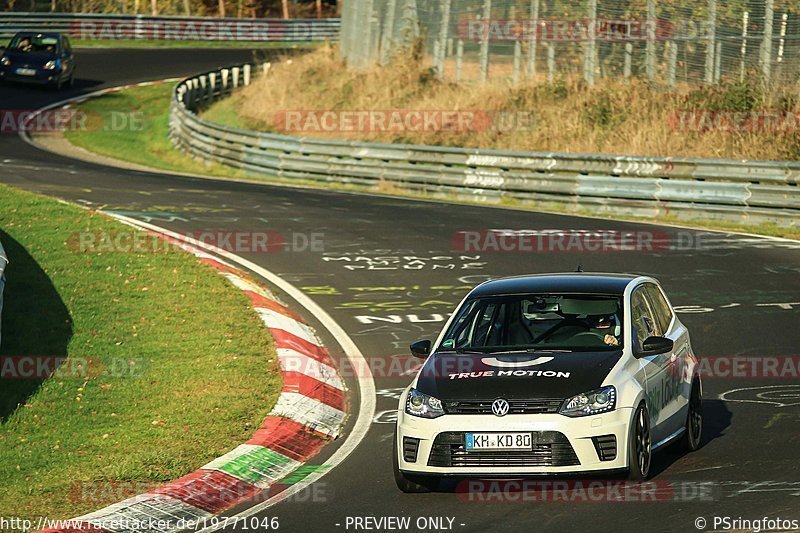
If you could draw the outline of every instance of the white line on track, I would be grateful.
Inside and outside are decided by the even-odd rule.
[[[346,437],[341,446],[322,464],[326,467],[315,472],[278,494],[234,516],[247,517],[258,513],[282,501],[303,490],[342,463],[358,446],[369,431],[376,407],[376,389],[371,370],[365,358],[355,343],[342,327],[320,306],[299,289],[276,274],[248,260],[227,251],[158,226],[113,213],[106,213],[118,220],[131,226],[154,231],[218,255],[255,273],[283,291],[303,307],[323,325],[341,346],[347,359],[354,369],[359,390],[359,401],[358,414],[352,430]],[[210,532],[223,528],[224,522],[195,532]]]

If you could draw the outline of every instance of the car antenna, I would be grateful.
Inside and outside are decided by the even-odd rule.
[[[579,264],[575,272],[578,273],[583,273],[584,271],[581,265]]]

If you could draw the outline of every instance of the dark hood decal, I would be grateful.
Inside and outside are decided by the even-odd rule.
[[[444,400],[489,400],[501,397],[507,399],[562,399],[599,388],[612,368],[622,356],[622,350],[615,351],[529,354],[436,354],[427,361],[419,376],[417,390]]]

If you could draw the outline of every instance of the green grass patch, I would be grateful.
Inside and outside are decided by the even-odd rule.
[[[281,380],[272,339],[245,296],[212,269],[184,251],[164,250],[156,253],[80,252],[75,236],[83,232],[112,234],[129,230],[106,216],[0,185],[0,237],[9,257],[0,356],[67,357],[56,372],[45,379],[0,379],[0,508],[5,516],[67,518],[83,514],[192,471],[248,439],[266,416],[279,395]]]
[[[98,154],[154,168],[176,172],[199,173],[222,177],[240,177],[244,174],[236,169],[191,159],[174,148],[168,136],[169,102],[176,83],[163,83],[141,87],[134,87],[124,91],[103,95],[83,103],[78,108],[86,113],[85,127],[73,129],[65,133],[67,140],[73,144]]]

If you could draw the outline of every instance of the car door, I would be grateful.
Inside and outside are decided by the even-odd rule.
[[[667,373],[671,364],[672,354],[667,353],[643,357],[639,359],[645,373],[649,413],[651,424],[651,436],[654,446],[670,434],[666,422],[670,415],[669,408],[665,409],[669,399],[668,394],[665,388],[669,381]],[[635,352],[640,348],[647,337],[654,336],[660,336],[662,332],[647,294],[645,285],[641,285],[632,292],[631,299],[632,346]]]
[[[68,38],[65,35],[62,39],[62,51],[61,56],[64,67],[65,74],[64,77],[67,78],[72,77],[75,65],[74,60],[71,44]]]
[[[652,283],[646,283],[644,286],[652,309],[663,336],[670,338],[675,343],[666,369],[665,380],[665,404],[662,409],[665,423],[668,428],[667,436],[684,427],[686,419],[686,411],[691,391],[691,379],[686,379],[690,353],[690,346],[688,332],[684,326],[676,319],[670,306],[660,287]]]

